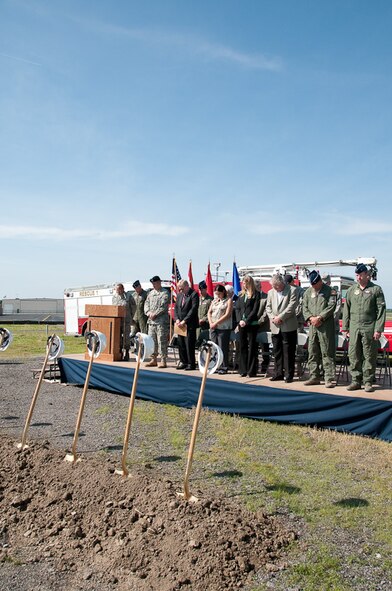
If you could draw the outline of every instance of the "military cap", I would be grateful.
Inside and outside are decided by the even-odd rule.
[[[367,272],[368,270],[365,264],[361,263],[356,266],[355,271],[356,274],[359,274],[363,272]]]
[[[161,281],[160,277],[156,275],[157,276],[153,276],[150,280],[151,283],[159,281]]]
[[[312,286],[313,285],[314,285],[320,281],[321,279],[319,272],[315,270],[314,270],[310,272],[309,276],[309,280]]]
[[[205,281],[203,280],[201,281],[200,281],[198,285],[199,287],[199,289],[207,289],[207,285]]]
[[[133,283],[133,288],[136,288],[141,286],[140,282],[141,281],[137,280]]]

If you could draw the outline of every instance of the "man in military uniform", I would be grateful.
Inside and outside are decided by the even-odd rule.
[[[112,297],[112,305],[122,306],[126,307],[126,316],[122,320],[121,330],[122,334],[122,340],[121,347],[123,351],[122,358],[123,361],[129,361],[130,337],[131,326],[134,307],[134,302],[132,297],[129,292],[125,293],[124,286],[122,283],[118,283],[115,288],[115,293]]]
[[[356,266],[355,272],[357,284],[350,287],[346,296],[346,300],[343,310],[343,330],[349,337],[349,359],[352,382],[346,390],[352,391],[360,389],[363,381],[365,385],[365,392],[374,392],[373,385],[376,365],[378,342],[384,329],[386,314],[385,298],[381,287],[370,281],[368,268],[362,263]]]
[[[169,316],[168,312],[170,299],[167,291],[162,288],[160,276],[155,276],[150,279],[153,289],[148,293],[144,307],[144,311],[148,319],[148,334],[154,339],[155,349],[150,361],[146,363],[146,367],[158,366],[160,368],[167,368],[167,355],[169,331]],[[160,364],[157,363],[158,352],[160,357]]]
[[[199,327],[197,330],[197,337],[196,346],[198,347],[204,339],[207,340],[209,339],[209,332],[208,311],[210,306],[213,299],[207,292],[207,285],[204,280],[198,283],[200,294],[198,312],[198,319]]]
[[[132,328],[132,334],[136,334],[138,332],[145,334],[147,334],[147,317],[144,310],[144,307],[147,296],[147,293],[142,287],[139,280],[136,280],[133,284],[133,286],[135,293],[133,297],[135,304],[135,311],[133,317],[134,324]]]
[[[304,319],[309,325],[308,350],[308,363],[310,374],[309,379],[303,383],[308,386],[320,384],[320,367],[323,367],[326,388],[333,388],[335,376],[335,330],[334,313],[336,306],[336,291],[322,281],[319,273],[314,270],[309,274],[309,278],[311,286],[306,290],[303,297],[302,310]]]
[[[341,311],[342,305],[342,301],[341,294],[336,290],[336,305],[334,313],[335,329],[336,334],[335,339],[336,347],[338,342],[337,336],[340,332],[340,322],[342,310]],[[331,286],[331,277],[329,273],[324,273],[321,277],[322,280],[326,285]]]

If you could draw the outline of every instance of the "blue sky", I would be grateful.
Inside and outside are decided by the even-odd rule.
[[[392,5],[391,1],[333,0],[221,0],[115,0],[0,0],[0,237],[2,297],[60,297],[67,287],[135,279],[148,280],[154,273],[169,278],[173,253],[184,276],[191,258],[195,280],[203,279],[208,263],[221,262],[221,271],[230,270],[235,256],[238,266],[377,256],[380,283],[385,289],[388,305],[392,308],[392,188]]]

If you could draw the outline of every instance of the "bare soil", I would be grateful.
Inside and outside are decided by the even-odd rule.
[[[73,389],[76,407],[80,397],[80,389],[56,384],[45,385],[47,392],[46,403],[41,409],[39,426],[51,425],[54,415],[58,431],[64,435],[57,441],[29,437],[29,448],[23,451],[17,449],[13,420],[18,418],[18,428],[32,397],[31,362],[26,364],[1,364],[0,467],[0,591],[64,590],[173,591],[177,590],[212,591],[230,590],[253,586],[257,574],[276,569],[275,563],[283,556],[285,546],[297,536],[293,529],[276,518],[261,513],[254,514],[217,493],[201,496],[199,503],[188,503],[178,496],[179,482],[144,466],[134,468],[127,479],[116,475],[113,455],[105,457],[97,451],[86,456],[82,453],[80,462],[73,464],[64,461],[65,449],[59,449],[71,422],[75,421],[75,412],[67,412],[67,400]],[[124,410],[127,400],[105,393],[97,393],[98,404],[106,397],[113,396],[113,402]],[[90,413],[89,429],[91,438],[100,441],[100,422],[97,416],[94,432]],[[59,417],[63,417],[63,424],[58,425]]]

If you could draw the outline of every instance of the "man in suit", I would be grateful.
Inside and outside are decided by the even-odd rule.
[[[177,366],[177,369],[196,370],[195,355],[196,331],[199,324],[198,317],[199,297],[196,291],[190,287],[188,281],[181,279],[178,283],[178,294],[174,310],[175,323],[178,328],[186,330],[186,336],[178,334],[179,355],[180,361]]]
[[[274,375],[269,379],[272,381],[285,380],[288,384],[293,381],[295,366],[295,358],[297,339],[297,332],[298,324],[296,314],[296,310],[298,305],[297,298],[296,289],[285,283],[284,278],[280,275],[274,275],[271,280],[272,289],[268,292],[266,309],[270,322],[272,337],[273,352],[275,363],[275,368]]]

